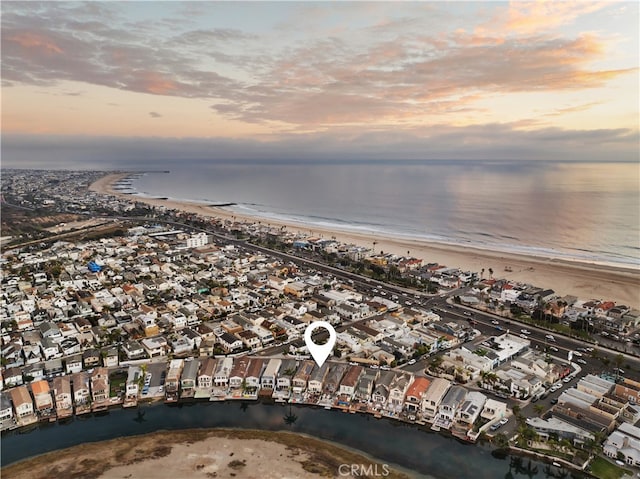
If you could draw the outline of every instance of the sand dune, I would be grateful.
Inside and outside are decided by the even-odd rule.
[[[478,272],[484,268],[486,276],[490,267],[494,272],[494,277],[514,280],[552,289],[561,295],[574,295],[582,299],[593,299],[608,300],[635,307],[640,306],[640,269],[621,268],[605,265],[574,262],[565,260],[486,250],[469,246],[451,245],[403,238],[326,229],[313,226],[246,216],[220,208],[215,208],[196,203],[136,197],[125,195],[110,188],[113,183],[128,174],[113,174],[102,178],[90,186],[91,190],[153,205],[166,207],[218,218],[254,222],[260,221],[271,226],[285,226],[288,230],[318,237],[335,238],[340,241],[375,248],[376,253],[381,251],[420,258],[426,263],[434,263]]]

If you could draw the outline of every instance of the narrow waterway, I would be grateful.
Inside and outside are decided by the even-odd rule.
[[[3,435],[1,447],[2,465],[54,450],[86,443],[162,430],[225,427],[270,430],[286,430],[310,435],[364,452],[380,460],[415,472],[415,476],[439,479],[459,478],[488,479],[515,477],[541,478],[548,477],[567,477],[559,468],[526,458],[495,458],[489,448],[459,442],[453,438],[394,421],[374,418],[370,416],[303,407],[292,407],[292,413],[298,418],[288,426],[283,418],[289,413],[289,406],[250,403],[226,402],[222,403],[196,403],[171,407],[159,404],[131,409],[114,409],[103,415],[94,415],[72,419],[65,423],[42,424],[28,431],[14,431]]]

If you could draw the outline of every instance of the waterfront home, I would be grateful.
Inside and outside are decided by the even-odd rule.
[[[226,357],[216,360],[216,366],[214,376],[214,383],[215,387],[220,388],[227,388],[229,382],[229,378],[233,364],[233,359],[229,357]]]
[[[550,417],[546,419],[535,417],[527,419],[527,425],[534,430],[542,440],[547,440],[552,437],[556,437],[561,440],[563,439],[571,441],[575,445],[580,445],[589,440],[593,440],[595,436],[592,432],[584,428],[561,419],[557,417]]]
[[[451,382],[443,378],[434,378],[429,387],[423,396],[422,411],[423,418],[427,420],[432,420],[436,415],[440,405],[451,385]]]
[[[288,397],[290,391],[292,378],[297,370],[297,362],[293,359],[283,359],[276,382],[276,394],[280,397]]]
[[[40,414],[49,413],[53,408],[53,402],[50,389],[49,384],[46,380],[41,380],[39,381],[33,381],[30,385],[33,395],[35,402],[36,409]]]
[[[339,388],[340,402],[349,403],[353,397],[356,391],[356,387],[360,379],[364,372],[364,368],[361,366],[350,366],[341,381]]]
[[[403,372],[396,375],[389,388],[389,397],[388,397],[386,409],[395,412],[400,412],[402,409],[404,404],[406,392],[413,379],[412,375],[407,372]]]
[[[183,369],[181,375],[180,386],[181,390],[180,397],[193,397],[200,366],[200,360],[196,358],[191,358],[186,360],[185,360]]]
[[[279,370],[282,364],[282,359],[274,358],[270,359],[265,370],[262,375],[260,384],[262,389],[275,389]]]
[[[33,401],[26,386],[19,386],[10,390],[9,392],[14,408],[17,419],[19,424],[29,424],[36,421],[34,413]]]
[[[178,400],[180,378],[184,364],[184,359],[174,359],[170,361],[165,382],[166,402],[174,402]]]
[[[125,389],[125,404],[132,403],[137,403],[137,398],[139,394],[139,388],[142,376],[143,376],[141,368],[139,366],[129,365]]]
[[[235,359],[229,375],[229,389],[238,389],[242,388],[246,385],[245,380],[246,375],[250,360],[250,358],[243,356]]]
[[[201,360],[201,364],[200,371],[197,378],[197,387],[203,390],[208,391],[212,388],[215,371],[216,363],[215,359],[209,357]]]
[[[314,361],[307,360],[307,361],[302,362],[292,380],[292,389],[295,394],[300,394],[305,391],[307,387],[307,383],[313,369],[315,365]]]
[[[487,399],[483,393],[476,391],[471,391],[467,393],[464,401],[460,406],[456,414],[459,423],[467,428],[471,428],[481,412]]]
[[[331,363],[325,362],[321,368],[314,368],[313,372],[309,378],[307,391],[311,394],[319,395],[323,389],[323,384],[326,377],[328,373],[329,369]]]
[[[72,374],[71,379],[73,390],[73,401],[75,408],[75,414],[81,414],[89,411],[90,397],[90,383],[89,374],[85,372],[80,372]]]
[[[623,422],[608,438],[605,442],[603,451],[605,455],[616,460],[619,456],[623,457],[626,464],[637,467],[640,466],[640,428]]]
[[[405,398],[404,409],[411,414],[415,414],[421,411],[423,398],[426,392],[430,388],[431,381],[425,377],[420,376],[415,378],[406,391]]]
[[[449,429],[453,423],[458,410],[464,401],[467,394],[466,389],[460,386],[452,386],[448,391],[442,400],[438,409],[438,414],[435,419],[434,424],[435,427]]]
[[[507,406],[504,402],[495,400],[491,398],[487,398],[480,417],[486,421],[490,421],[501,418],[505,417],[507,412]]]
[[[333,398],[338,391],[340,383],[346,371],[348,366],[344,364],[340,363],[332,363],[324,381],[323,392],[323,396],[326,398]]]
[[[5,392],[0,392],[0,423],[9,420],[13,418],[13,408],[9,394]]]
[[[55,403],[56,412],[58,418],[70,417],[73,413],[73,404],[71,390],[71,384],[70,377],[65,375],[53,379],[52,386]]]
[[[264,360],[259,358],[252,358],[248,366],[247,371],[245,378],[245,382],[246,390],[252,393],[256,393],[260,386],[260,380],[261,376],[264,366]]]
[[[379,375],[379,370],[365,369],[365,370],[358,383],[355,393],[355,397],[360,400],[367,401],[371,398],[373,391],[374,385]]]
[[[381,409],[385,407],[389,396],[390,385],[393,381],[395,377],[395,371],[383,371],[378,379],[375,384],[372,395],[372,399],[377,409]]]
[[[94,369],[90,376],[91,382],[91,390],[93,405],[93,409],[105,407],[109,397],[109,382],[108,369],[103,367],[99,367]]]

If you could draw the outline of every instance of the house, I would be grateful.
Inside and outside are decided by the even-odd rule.
[[[218,338],[218,341],[221,347],[228,353],[234,352],[242,349],[243,345],[242,341],[232,334],[227,332],[223,332]]]
[[[227,388],[229,382],[229,378],[233,364],[233,359],[229,357],[225,357],[216,361],[216,366],[214,376],[214,386],[220,388]]]
[[[376,408],[379,409],[383,409],[386,405],[388,399],[390,387],[391,382],[395,379],[395,373],[392,371],[383,371],[380,376],[376,382],[371,396]]]
[[[209,357],[201,360],[200,371],[197,378],[197,387],[201,389],[208,390],[212,389],[214,377],[216,364],[215,359]]]
[[[82,371],[83,366],[82,355],[80,354],[76,354],[66,358],[65,361],[65,369],[67,374],[71,374],[76,373]]]
[[[258,349],[262,344],[259,337],[256,333],[251,330],[245,330],[236,334],[240,339],[246,348],[252,350],[252,351]]]
[[[626,464],[637,467],[640,466],[640,428],[623,422],[608,438],[604,444],[604,454],[612,458],[616,459],[621,456]]]
[[[506,416],[507,408],[506,403],[489,398],[486,401],[483,409],[481,413],[481,416],[484,420],[489,421],[502,418]]]
[[[292,383],[292,379],[295,374],[297,370],[297,364],[295,360],[291,359],[283,359],[276,382],[276,391],[283,393],[288,393],[291,387]]]
[[[46,380],[40,380],[38,381],[34,381],[30,384],[32,393],[34,398],[36,410],[41,413],[49,412],[53,407],[53,402],[50,389],[49,384]]]
[[[73,399],[71,391],[71,382],[70,377],[65,375],[53,379],[52,385],[53,393],[57,415],[58,418],[70,417],[73,413]]]
[[[13,367],[11,368],[7,368],[4,372],[4,383],[7,388],[18,386],[23,384],[23,375],[21,369],[17,367]]]
[[[355,394],[357,385],[360,379],[364,372],[364,368],[361,366],[350,366],[347,370],[345,374],[340,383],[339,390],[340,398],[340,402],[350,402]]]
[[[94,408],[102,405],[109,399],[109,380],[107,368],[99,367],[94,369],[90,376],[92,400],[94,404]]]
[[[464,400],[467,394],[466,389],[460,386],[452,386],[448,391],[442,400],[438,409],[438,414],[434,422],[434,426],[442,428],[449,429],[453,423],[457,412]]]
[[[308,392],[312,394],[318,394],[322,393],[324,381],[328,373],[330,367],[330,363],[325,362],[320,368],[314,368],[314,369],[308,381]]]
[[[435,378],[423,396],[422,411],[423,418],[430,420],[434,418],[438,412],[439,407],[451,385],[451,382],[442,378]]]
[[[165,356],[168,345],[166,338],[163,336],[158,336],[151,338],[145,338],[140,341],[140,344],[146,353],[148,357],[152,358],[156,357]]]
[[[371,398],[374,386],[379,374],[378,370],[365,369],[365,370],[358,383],[355,394],[356,398],[364,401],[368,401]]]
[[[139,341],[135,340],[128,340],[123,343],[122,348],[123,351],[129,360],[133,360],[143,358],[145,357],[145,351]]]
[[[106,367],[117,367],[119,363],[119,358],[118,349],[114,346],[102,351],[103,361],[103,365]]]
[[[460,406],[457,412],[457,417],[459,422],[470,428],[474,423],[482,411],[482,410],[487,399],[483,393],[476,391],[471,391],[467,393],[464,401]]]
[[[422,402],[426,392],[430,388],[431,381],[425,377],[416,377],[406,390],[404,409],[411,414],[415,414],[422,410]]]
[[[306,390],[308,380],[315,365],[315,361],[304,361],[298,368],[298,369],[292,380],[292,388],[294,393],[300,394]]]
[[[42,353],[45,359],[48,360],[53,358],[57,358],[62,356],[59,346],[51,337],[43,337],[41,345]]]
[[[282,364],[282,359],[274,358],[270,359],[262,375],[260,385],[262,389],[275,389],[279,370]]]
[[[125,392],[125,400],[136,400],[139,394],[139,389],[141,381],[143,374],[141,369],[139,366],[131,365],[128,369]]]
[[[250,392],[254,392],[258,390],[260,386],[260,381],[261,375],[264,365],[264,359],[254,358],[250,361],[245,378],[246,389],[250,391]]]
[[[96,349],[89,349],[84,351],[82,356],[83,360],[84,368],[87,369],[95,367],[99,365],[101,361],[100,351]]]
[[[389,396],[387,402],[387,409],[392,411],[399,412],[402,410],[404,404],[406,392],[413,379],[412,375],[409,373],[403,372],[396,375],[389,388]]]
[[[244,356],[243,357],[237,358],[233,361],[233,366],[229,374],[229,389],[238,389],[242,388],[246,385],[245,380],[246,375],[250,360],[248,357]]]
[[[625,378],[622,382],[615,384],[615,394],[628,400],[632,404],[640,405],[640,382],[629,378]]]
[[[200,366],[200,360],[196,358],[192,358],[189,360],[185,360],[184,367],[182,371],[180,383],[181,391],[181,397],[193,396],[194,390],[196,386],[198,374]]]
[[[166,402],[173,402],[178,400],[180,381],[181,373],[184,366],[184,359],[172,359],[169,364],[167,375],[165,381]]]
[[[331,397],[335,395],[338,390],[341,381],[347,369],[347,365],[338,363],[331,364],[331,366],[324,381],[323,394],[326,396]]]
[[[4,422],[13,418],[13,406],[11,402],[10,394],[4,392],[0,392],[0,422]]]
[[[83,412],[87,412],[87,408],[90,402],[90,381],[88,373],[84,372],[73,373],[71,380],[73,391],[73,401],[75,408],[75,413],[78,414]]]
[[[30,419],[35,419],[34,414],[34,408],[32,399],[26,386],[19,386],[10,390],[9,393],[19,425],[22,422],[26,422]]]

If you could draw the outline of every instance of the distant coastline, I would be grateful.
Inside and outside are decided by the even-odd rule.
[[[427,262],[437,262],[442,265],[474,271],[493,269],[497,277],[553,289],[560,295],[573,295],[583,299],[597,298],[635,307],[639,307],[640,275],[638,269],[591,263],[580,262],[483,249],[473,246],[437,243],[407,238],[314,227],[289,221],[273,220],[241,214],[205,203],[190,201],[164,200],[127,194],[113,189],[113,184],[128,177],[131,173],[113,173],[105,176],[91,185],[90,189],[98,193],[113,195],[130,201],[134,200],[154,206],[159,206],[232,221],[262,222],[302,234],[336,239],[342,242],[370,247],[375,243],[376,250],[404,255],[409,251],[411,255]]]

